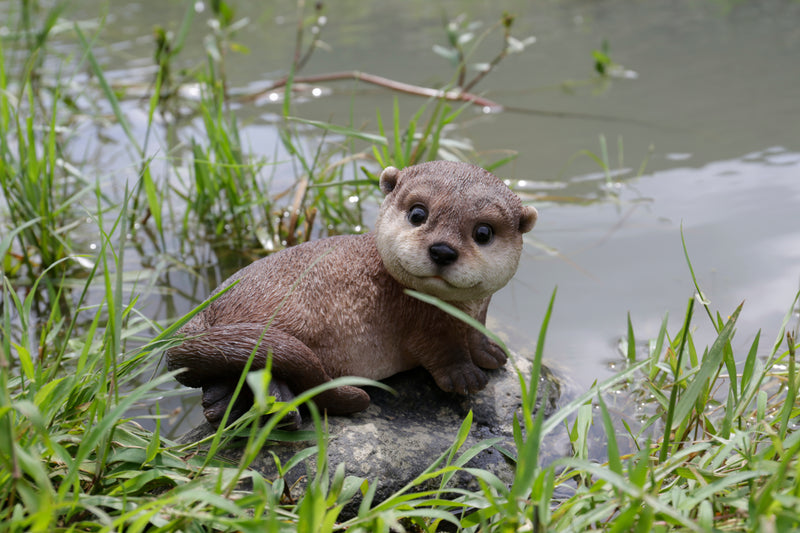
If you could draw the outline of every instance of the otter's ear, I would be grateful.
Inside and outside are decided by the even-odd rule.
[[[523,233],[529,232],[534,226],[537,220],[538,216],[538,212],[534,207],[530,206],[523,206],[522,213],[520,218],[519,227],[520,232]]]
[[[380,187],[383,193],[386,195],[393,191],[397,183],[398,177],[400,172],[397,168],[390,166],[385,168],[382,172],[380,176]]]

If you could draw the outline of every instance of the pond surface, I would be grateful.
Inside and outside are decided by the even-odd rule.
[[[515,150],[518,158],[496,172],[504,178],[526,181],[520,192],[540,210],[539,224],[530,235],[516,279],[493,299],[489,323],[508,336],[512,350],[530,355],[552,290],[559,289],[547,338],[546,359],[580,391],[611,374],[612,363],[623,361],[618,348],[629,312],[639,340],[654,337],[665,313],[670,313],[670,333],[677,332],[694,288],[682,250],[681,226],[698,279],[713,308],[727,317],[742,300],[746,303],[738,326],[737,346],[747,346],[759,328],[764,328],[762,351],[768,350],[800,284],[800,2],[773,2],[577,0],[552,2],[506,1],[499,7],[493,2],[383,2],[331,2],[321,37],[331,49],[317,51],[302,73],[306,75],[354,69],[414,84],[436,86],[449,82],[452,71],[448,62],[431,51],[434,44],[446,44],[441,20],[465,13],[468,19],[494,23],[504,10],[515,14],[514,36],[536,36],[536,42],[520,54],[511,55],[474,90],[514,110],[489,115],[468,108],[452,136],[467,141],[488,160],[499,159],[492,151]],[[148,84],[152,75],[152,30],[156,23],[175,29],[183,16],[185,3],[157,1],[113,3],[96,53],[112,79]],[[296,7],[293,2],[274,2],[268,7],[244,2],[238,15],[250,18],[236,38],[251,50],[249,54],[230,53],[225,66],[233,89],[260,88],[282,75],[292,58]],[[390,118],[395,93],[369,86],[341,82],[324,85],[325,95],[294,106],[294,114],[311,119],[363,125],[375,132],[375,111]],[[148,306],[154,317],[176,316],[204,298],[230,271],[214,267],[208,284],[177,271],[167,278],[183,295],[165,302],[151,296]],[[246,143],[257,153],[274,159],[278,140],[274,123],[278,108],[263,104],[239,107]],[[594,74],[592,52],[607,40],[611,59],[623,67],[623,76],[600,82]],[[198,14],[183,57],[188,65],[203,60],[204,13]],[[114,127],[108,128],[97,166],[114,162]],[[483,44],[476,61],[487,61],[500,47],[497,32]],[[423,101],[405,95],[397,100],[404,115],[410,116]],[[607,175],[585,151],[600,155],[605,141],[611,173]],[[701,343],[709,340],[704,313],[695,313]],[[93,18],[103,10],[85,2],[80,17]],[[146,101],[126,101],[127,112],[146,109]],[[196,410],[180,424],[189,426],[203,416]],[[121,171],[116,179],[136,178]]]

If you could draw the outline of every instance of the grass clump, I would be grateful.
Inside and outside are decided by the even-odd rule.
[[[796,492],[799,480],[785,476],[788,465],[797,468],[797,436],[787,425],[800,414],[796,403],[797,379],[793,369],[796,347],[793,332],[786,335],[786,351],[782,351],[783,328],[766,361],[758,359],[758,335],[748,351],[742,371],[737,371],[731,339],[741,307],[726,321],[713,322],[720,329],[716,341],[699,356],[690,332],[694,300],[688,306],[684,326],[660,357],[655,350],[643,360],[631,363],[641,374],[634,383],[639,395],[654,398],[653,414],[646,419],[639,434],[627,433],[634,446],[632,453],[620,454],[617,433],[602,396],[595,399],[607,440],[608,462],[602,466],[579,456],[555,462],[565,468],[559,479],[570,478],[575,482],[575,494],[560,505],[552,516],[573,524],[576,530],[591,527],[606,527],[622,530],[669,530],[673,528],[707,531],[713,528],[758,531],[768,525],[784,531],[798,527]],[[666,337],[663,325],[659,338]]]
[[[205,130],[206,146],[202,145],[197,139],[192,139],[191,147],[192,157],[192,182],[185,188],[192,193],[185,197],[187,208],[183,220],[183,230],[188,233],[191,222],[198,219],[208,228],[209,235],[217,238],[225,234],[233,235],[237,246],[242,247],[239,237],[251,233],[258,224],[270,221],[271,204],[269,195],[262,191],[257,175],[263,164],[247,162],[235,116],[224,113],[221,100],[215,98],[213,102],[204,101],[200,108]],[[269,233],[274,234],[272,226]]]
[[[98,279],[110,289],[99,306],[79,302],[78,311],[93,314],[93,325],[85,338],[55,353],[35,334],[36,325],[28,321],[31,297],[21,301],[5,283],[3,328],[20,321],[22,336],[18,342],[3,341],[1,428],[0,519],[10,531],[83,529],[94,531],[141,528],[239,530],[268,527],[295,530],[433,531],[444,524],[463,531],[499,531],[535,528],[582,531],[588,529],[635,530],[786,530],[798,527],[798,456],[800,436],[796,430],[798,377],[795,367],[796,340],[782,331],[765,361],[757,357],[759,338],[749,347],[741,372],[727,373],[738,309],[720,327],[718,339],[699,357],[691,335],[694,303],[688,305],[684,326],[672,339],[664,326],[649,353],[634,355],[627,369],[570,402],[548,419],[534,409],[544,341],[555,293],[542,326],[531,378],[521,380],[523,405],[514,423],[514,448],[505,452],[517,462],[513,484],[507,486],[491,473],[466,466],[469,459],[493,443],[461,449],[472,422],[467,416],[451,448],[409,484],[382,502],[373,501],[377,483],[347,475],[343,465],[327,465],[324,425],[316,411],[315,445],[278,467],[279,474],[306,460],[317,461],[316,473],[300,500],[289,499],[284,476],[268,480],[249,466],[268,440],[284,438],[275,428],[281,416],[296,406],[276,404],[264,394],[264,372],[249,375],[259,408],[228,431],[220,430],[204,443],[179,444],[161,436],[163,416],[130,416],[138,404],[157,403],[164,393],[159,387],[172,376],[164,374],[142,384],[142,377],[179,323],[165,330],[141,348],[125,349],[126,339],[142,325],[135,315],[135,301],[124,303],[114,290],[121,282],[108,268]],[[608,403],[619,386],[637,387],[653,395],[655,406],[637,433],[610,417]],[[545,437],[567,421],[573,455],[543,466],[538,459]],[[236,465],[213,457],[235,435],[245,438],[243,452]],[[590,459],[590,448],[597,445],[588,433],[593,423],[603,428],[606,463]],[[474,475],[482,488],[472,492],[447,485],[458,470]],[[357,497],[360,501],[355,517],[340,519],[342,508]],[[256,412],[278,412],[265,426],[259,424]],[[414,492],[431,478],[439,480],[438,488]],[[120,262],[123,256],[109,244],[106,252]],[[363,384],[351,377],[336,384]],[[145,430],[139,422],[155,424],[155,430]],[[296,400],[308,400],[314,390]],[[628,341],[635,345],[632,327]],[[123,217],[113,230],[124,227]]]

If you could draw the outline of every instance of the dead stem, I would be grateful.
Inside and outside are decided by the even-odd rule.
[[[341,71],[331,73],[293,78],[293,83],[318,83],[347,80],[356,80],[382,87],[402,93],[426,97],[440,98],[450,101],[468,102],[483,107],[487,107],[492,111],[502,111],[503,105],[475,94],[455,89],[449,90],[437,89],[410,84],[359,71]],[[275,82],[267,88],[240,97],[241,102],[253,102],[275,90],[284,87],[288,80],[284,78]]]

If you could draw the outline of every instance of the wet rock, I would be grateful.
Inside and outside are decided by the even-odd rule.
[[[479,393],[465,397],[441,391],[426,371],[417,369],[394,376],[384,382],[396,391],[397,395],[375,388],[368,389],[372,402],[368,410],[345,417],[329,417],[327,422],[329,431],[328,454],[331,473],[340,463],[344,463],[346,474],[366,479],[378,485],[374,502],[382,501],[417,477],[454,443],[460,428],[469,411],[473,411],[473,422],[468,438],[456,455],[487,439],[500,438],[496,447],[486,449],[470,460],[466,466],[489,470],[509,485],[513,479],[514,465],[497,448],[514,449],[512,426],[514,413],[521,411],[520,386],[516,371],[510,365],[490,373],[489,385]],[[306,441],[269,443],[250,466],[271,480],[277,477],[273,452],[284,464],[298,452],[315,443]],[[560,383],[550,371],[543,367],[539,387],[539,408],[544,408],[546,415],[554,411],[560,394]],[[314,477],[317,457],[313,456],[295,467],[284,477],[295,498],[304,491],[305,481]],[[449,485],[474,490],[478,488],[477,482],[465,473],[454,477]],[[213,432],[210,425],[202,425],[183,436],[180,441],[191,442]],[[531,362],[520,358],[516,364],[527,380],[530,373]],[[231,447],[219,453],[231,459],[238,459],[241,451]],[[304,416],[303,430],[314,430],[311,416]],[[438,487],[439,480],[433,480],[417,490]]]

